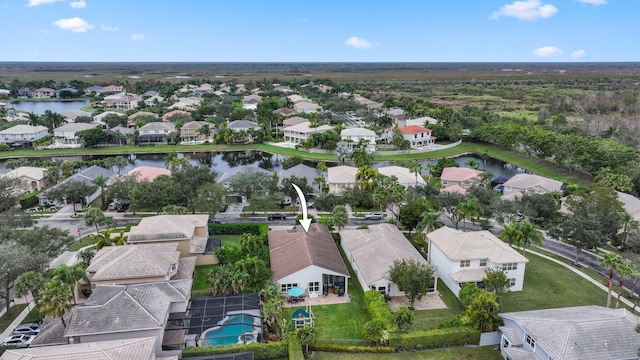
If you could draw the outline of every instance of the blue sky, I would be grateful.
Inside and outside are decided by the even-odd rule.
[[[250,62],[572,62],[640,61],[640,49],[638,45],[640,1],[634,0],[409,0],[405,1],[375,0],[230,0],[0,0],[1,61],[70,61]]]

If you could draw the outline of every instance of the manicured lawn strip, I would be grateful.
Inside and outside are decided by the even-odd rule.
[[[313,359],[322,360],[344,359],[345,360],[368,360],[372,359],[391,360],[410,360],[414,359],[427,360],[499,360],[503,359],[499,351],[494,350],[492,345],[482,347],[470,347],[450,348],[438,349],[410,352],[386,353],[373,354],[371,353],[330,353],[320,352],[314,353]]]
[[[86,236],[77,241],[70,245],[67,251],[77,251],[86,246],[95,244],[98,240],[98,237],[94,235],[90,236]]]
[[[436,328],[440,320],[446,320],[452,317],[458,316],[463,310],[463,309],[459,301],[455,296],[441,280],[438,280],[438,284],[437,288],[441,298],[448,308],[446,309],[439,309],[414,311],[415,315],[415,319],[410,328],[410,331],[424,330]]]
[[[557,264],[532,254],[527,254],[528,261],[526,268],[523,291],[509,293],[500,297],[500,301],[504,312],[510,312],[542,309],[574,306],[593,305],[606,306],[606,293],[585,279]]]
[[[218,265],[196,265],[195,270],[192,286],[192,290],[204,290],[211,289],[211,286],[209,274],[211,269]]]
[[[26,304],[18,304],[12,307],[11,308],[11,316],[7,316],[7,312],[1,317],[0,318],[0,332],[2,332],[7,329],[7,328],[26,307]]]
[[[221,244],[225,246],[240,246],[241,235],[212,235],[212,237],[217,237],[221,238]]]

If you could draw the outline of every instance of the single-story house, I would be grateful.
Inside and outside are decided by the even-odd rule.
[[[245,109],[256,110],[258,104],[262,99],[261,95],[253,94],[252,95],[248,95],[243,97],[242,101],[242,105],[243,109]]]
[[[60,114],[64,117],[67,122],[75,122],[76,119],[80,117],[85,116],[89,117],[89,114],[76,111],[67,111]]]
[[[109,142],[115,144],[115,143],[122,144],[129,144],[133,142],[135,137],[136,129],[129,127],[125,127],[121,125],[118,125],[110,129],[106,130],[108,136]]]
[[[295,125],[286,127],[283,129],[285,141],[295,143],[300,143],[308,140],[311,135],[315,133],[322,133],[334,129],[329,125],[321,125],[316,127],[312,127],[310,122],[306,121]]]
[[[298,94],[293,94],[286,97],[294,104],[301,101],[310,101],[310,100]]]
[[[428,260],[430,264],[437,268],[438,275],[457,297],[462,283],[472,283],[481,284],[486,274],[486,270],[498,268],[504,271],[511,282],[510,291],[521,291],[523,287],[525,268],[528,259],[488,231],[480,231],[466,232],[447,227],[443,227],[427,234],[428,250]]]
[[[400,184],[406,187],[413,186],[425,186],[426,182],[420,173],[416,174],[411,172],[408,168],[397,166],[388,166],[384,167],[377,168],[379,174],[387,176],[395,176]]]
[[[176,131],[175,127],[172,123],[156,122],[151,122],[141,126],[138,130],[139,135],[136,140],[137,143],[146,143],[167,144],[169,140],[169,134],[170,134]]]
[[[27,141],[32,142],[48,135],[48,128],[40,125],[36,126],[26,125],[16,125],[7,129],[0,131],[0,143],[10,144],[10,143]]]
[[[149,95],[151,96],[143,100],[146,106],[151,107],[157,106],[157,105],[165,100],[165,98],[156,94],[157,95]]]
[[[513,199],[524,193],[531,194],[541,194],[553,192],[563,193],[562,192],[565,186],[561,181],[559,181],[545,177],[533,174],[526,174],[524,173],[520,174],[516,174],[504,183],[497,187],[502,190],[502,199]]]
[[[99,87],[94,87],[88,89],[93,89],[97,93],[104,95],[111,95],[123,92],[125,90],[123,86],[115,85],[107,85],[109,86]]]
[[[315,103],[311,101],[305,100],[301,101],[299,101],[295,103],[294,104],[294,110],[295,110],[299,113],[314,113],[322,111],[322,107]]]
[[[438,120],[431,117],[425,116],[426,117],[422,117],[413,119],[400,119],[397,121],[398,127],[402,128],[405,127],[413,125],[424,127],[429,125],[427,124],[437,124]]]
[[[126,118],[126,114],[122,113],[123,112],[111,111],[106,111],[101,113],[94,116],[93,117],[93,121],[97,123],[99,123],[103,125],[106,125],[106,118],[110,116],[117,116],[121,118]]]
[[[29,193],[35,191],[43,190],[49,186],[49,183],[46,176],[46,169],[44,168],[27,166],[22,166],[10,171],[3,176],[8,177],[12,177],[20,179],[22,183],[22,187],[23,193]]]
[[[76,173],[37,195],[40,205],[46,205],[58,203],[59,199],[50,199],[49,196],[53,190],[69,182],[78,181],[93,184],[93,182],[100,174],[108,181],[115,173],[112,171],[95,165],[82,170]],[[85,198],[85,204],[89,204],[101,194],[101,189],[96,186],[96,191]],[[62,199],[65,204],[67,199]]]
[[[188,97],[186,98],[179,98],[177,102],[168,107],[170,109],[195,110],[198,105],[203,101],[200,97]]]
[[[282,180],[290,178],[293,176],[300,179],[305,178],[308,186],[313,189],[313,194],[320,194],[320,189],[318,184],[314,183],[315,179],[322,176],[321,172],[315,168],[302,164],[300,164],[290,168],[282,171],[279,175],[279,179],[278,186],[282,186]]]
[[[347,259],[350,263],[364,291],[373,290],[392,296],[403,296],[404,292],[400,291],[396,284],[391,281],[390,270],[393,266],[395,261],[414,260],[424,265],[430,265],[395,225],[383,223],[384,224],[370,225],[367,229],[345,230],[340,231],[341,245]],[[436,288],[437,280],[435,277],[433,292]]]
[[[136,119],[140,117],[144,117],[159,118],[159,116],[158,114],[146,111],[140,111],[128,116],[128,121],[131,122],[135,122]]]
[[[436,137],[432,136],[432,130],[421,126],[413,125],[397,129],[401,132],[404,139],[410,142],[412,148],[421,148],[433,145],[435,142]]]
[[[369,151],[374,151],[376,147],[376,135],[375,131],[363,128],[348,128],[342,130],[340,134],[342,140],[345,141],[350,142],[351,147],[355,148],[359,147],[360,142],[363,141]]]
[[[184,124],[180,129],[181,135],[180,137],[182,142],[197,141],[213,141],[215,134],[215,125],[204,121],[192,121]],[[209,132],[205,134],[202,134],[198,131],[205,125],[209,127]]]
[[[463,189],[465,194],[467,189],[473,186],[479,186],[483,185],[482,178],[483,171],[462,167],[448,167],[443,169],[440,179],[442,184],[443,190],[456,185]]]
[[[271,264],[271,268],[273,272],[273,280],[278,283],[284,296],[292,287],[298,287],[302,289],[311,297],[332,293],[340,295],[347,295],[349,274],[347,268],[327,227],[323,224],[313,223],[306,233],[300,224],[292,229],[273,230],[269,231],[268,236]]]
[[[500,314],[504,323],[500,328],[501,337],[500,348],[503,359],[547,360],[551,359],[558,360],[638,359],[638,350],[640,346],[640,335],[636,330],[640,322],[640,318],[626,309],[614,309],[598,306],[580,306],[527,311],[504,313]]]
[[[169,169],[157,167],[147,166],[139,166],[127,172],[127,175],[135,175],[138,181],[147,181],[151,182],[157,177],[161,175],[169,176],[173,175]]]
[[[54,143],[59,147],[78,147],[82,146],[83,140],[76,133],[86,130],[97,128],[102,128],[102,125],[98,123],[68,123],[57,128],[53,129],[54,137]]]
[[[342,166],[329,167],[327,170],[326,181],[329,188],[329,193],[334,194],[340,194],[349,187],[353,187],[357,184],[356,175],[358,170],[356,167],[341,165]]]
[[[280,108],[275,110],[274,109],[273,113],[287,117],[288,116],[295,115],[297,112],[295,110],[287,108]]]
[[[103,341],[52,346],[32,347],[24,349],[7,349],[1,357],[0,355],[0,360],[68,360],[72,359],[95,360],[178,360],[178,356],[162,357],[157,357],[155,351],[157,338],[153,337],[110,340]]]
[[[190,117],[191,113],[186,111],[180,110],[173,110],[169,112],[168,112],[162,116],[162,121],[164,122],[173,120],[171,118],[175,116],[176,117],[183,117],[187,116]]]
[[[92,287],[114,284],[121,285],[136,283],[143,283],[185,279],[192,279],[196,261],[195,257],[180,258],[177,242],[168,242],[166,243],[144,244],[129,244],[121,246],[110,246],[104,247],[97,252],[86,271]]]
[[[143,218],[138,225],[131,228],[128,239],[128,244],[150,244],[172,242],[177,242],[181,258],[196,256],[196,265],[214,264],[218,264],[218,259],[214,252],[215,248],[215,243],[214,239],[210,238],[207,225],[209,216],[205,214],[190,214],[188,215],[160,215]]]
[[[353,99],[360,104],[365,106],[369,109],[381,109],[382,107],[382,103],[377,102],[364,97],[358,94],[353,94]]]
[[[229,122],[227,125],[227,129],[232,130],[230,131],[236,132],[252,130],[258,130],[260,129],[260,125],[255,122],[248,120],[234,120],[236,121]]]
[[[256,166],[245,165],[243,166],[239,166],[231,168],[228,172],[224,173],[218,180],[218,182],[223,184],[227,189],[233,180],[240,175],[247,172],[259,172],[271,175],[273,173],[269,171]]]

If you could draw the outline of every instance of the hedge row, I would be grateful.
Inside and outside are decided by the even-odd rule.
[[[228,223],[226,224],[209,224],[208,226],[210,235],[240,235],[248,233],[256,235],[267,235],[268,231],[268,225],[264,223]]]
[[[288,345],[286,341],[282,341],[278,342],[241,344],[225,346],[215,346],[187,347],[182,351],[182,357],[185,358],[200,356],[225,354],[243,352],[254,352],[254,360],[262,360],[287,358],[288,354]]]
[[[345,345],[325,343],[314,343],[310,345],[310,350],[316,351],[329,352],[338,352],[361,353],[390,353],[395,351],[395,349],[391,347],[381,346],[363,346]]]
[[[19,199],[20,207],[21,205],[22,209],[26,209],[30,208],[39,204],[39,200],[36,196],[42,192],[43,191],[36,191],[23,196]]]
[[[303,360],[305,359],[301,344],[298,338],[292,336],[288,341],[288,352],[289,360]]]
[[[382,321],[385,325],[386,329],[391,332],[397,330],[397,326],[394,321],[393,316],[393,312],[385,300],[383,295],[377,291],[373,290],[369,290],[364,293],[364,303],[367,310],[372,320],[378,319]]]
[[[460,346],[470,344],[479,345],[481,331],[469,327],[455,327],[451,328],[435,329],[421,331],[417,331],[401,334],[391,334],[389,341],[389,345],[398,350],[420,349],[431,348],[439,348],[453,346]]]

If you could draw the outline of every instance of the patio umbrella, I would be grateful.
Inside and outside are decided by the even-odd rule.
[[[297,287],[293,287],[288,290],[288,295],[294,297],[298,297],[303,295],[304,294],[304,290],[301,288]]]

